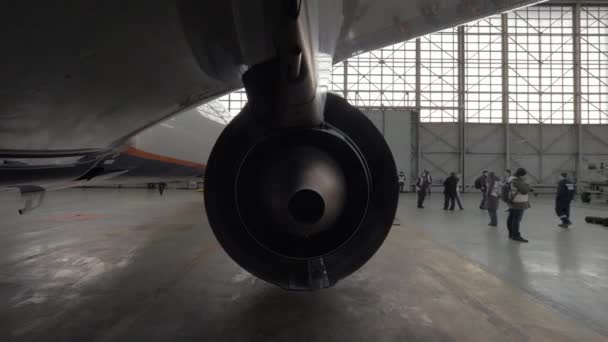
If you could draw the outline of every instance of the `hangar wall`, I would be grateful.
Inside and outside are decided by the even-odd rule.
[[[362,110],[383,135],[392,151],[398,171],[405,171],[408,185],[412,177],[411,173],[412,167],[412,159],[411,120],[411,113],[400,110]]]
[[[577,125],[521,124],[511,124],[506,127],[502,124],[417,123],[416,111],[388,109],[369,109],[364,111],[384,136],[392,150],[399,170],[404,170],[408,176],[408,185],[418,172],[427,169],[432,173],[437,187],[451,171],[463,174],[465,189],[471,190],[475,178],[485,169],[501,173],[506,167],[513,168],[523,167],[528,170],[530,182],[540,187],[545,186],[551,191],[560,172],[568,172],[576,177],[578,153]],[[608,166],[608,125],[582,125],[582,169],[586,170],[588,164],[593,163],[597,165],[602,162]],[[509,133],[509,152],[505,136],[507,130]],[[586,178],[584,173],[581,178]]]

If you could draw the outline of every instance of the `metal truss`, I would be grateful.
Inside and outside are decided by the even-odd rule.
[[[487,18],[465,26],[465,121],[473,123],[502,123],[503,119],[502,108],[502,41],[501,16]]]
[[[608,21],[608,7],[588,6],[583,6],[580,13],[581,29],[581,107],[582,124],[608,124]]]
[[[509,49],[508,54],[509,76],[509,119],[511,123],[526,123],[574,124],[573,42],[572,17],[573,12],[572,7],[559,6],[533,7],[513,12],[508,15],[508,24],[509,28],[508,39]]]
[[[245,105],[247,101],[247,96],[244,89],[240,89],[223,96],[218,99],[219,101],[232,116],[233,117],[237,115],[242,109]]]
[[[415,98],[416,57],[414,41],[407,41],[358,55],[334,66],[329,89],[347,98],[351,104],[360,107],[406,107],[413,106]]]
[[[526,124],[608,124],[608,7],[578,5],[529,7],[509,13],[502,19],[500,15],[462,26],[460,30],[454,28],[427,35],[415,40],[400,43],[353,57],[332,67],[332,75],[328,85],[329,90],[348,99],[354,106],[366,108],[392,108],[415,109],[420,115],[420,122],[448,122]],[[231,114],[238,113],[247,100],[243,90],[219,98]],[[580,35],[574,31],[575,21],[580,16]]]
[[[200,114],[209,119],[220,123],[225,124],[229,123],[232,119],[239,112],[233,113],[229,112],[226,108],[227,104],[225,102],[227,101],[229,102],[230,97],[225,98],[223,103],[217,100],[212,101],[198,107],[197,106],[197,110]],[[229,106],[232,103],[228,103]]]
[[[458,43],[457,28],[452,28],[422,37],[420,40],[420,88],[419,94],[421,107],[419,112],[421,122],[458,122]]]

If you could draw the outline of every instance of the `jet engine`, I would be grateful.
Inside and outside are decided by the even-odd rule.
[[[224,130],[213,149],[208,162],[205,179],[205,204],[210,225],[223,248],[237,263],[255,276],[286,289],[299,290],[311,290],[329,287],[358,269],[367,262],[382,244],[392,225],[398,201],[397,172],[392,155],[381,134],[366,116],[343,99],[330,93],[325,101],[324,122],[316,127],[304,128],[275,128],[257,120],[251,105],[247,105],[242,111]]]
[[[198,20],[198,14],[206,11],[210,3],[183,0],[180,8],[186,34],[202,69],[209,74],[230,78],[232,74],[222,72],[224,63],[248,61],[250,66],[241,78],[247,93],[248,103],[223,131],[210,154],[205,174],[205,204],[209,222],[218,240],[227,253],[240,265],[255,276],[286,289],[295,290],[312,290],[330,287],[365,264],[380,247],[392,226],[398,201],[397,171],[392,155],[381,134],[364,114],[341,98],[324,90],[320,65],[331,60],[331,51],[340,30],[340,21],[322,21],[318,13],[336,13],[336,18],[340,17],[339,2],[288,0],[265,2],[259,14],[243,16],[250,22],[263,17],[263,22],[251,26],[265,29],[249,32],[245,40],[243,27],[224,21],[215,23],[218,27],[206,27],[209,23]],[[200,45],[209,40],[200,38],[205,34],[222,34],[225,48]],[[250,1],[227,7],[226,11],[243,10]]]

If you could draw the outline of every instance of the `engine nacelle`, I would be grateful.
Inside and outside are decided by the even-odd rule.
[[[381,134],[364,114],[336,95],[327,94],[323,124],[313,128],[278,128],[262,123],[249,104],[225,129],[213,149],[208,162],[205,178],[205,204],[209,221],[216,237],[228,254],[247,271],[264,280],[289,290],[312,290],[329,287],[358,269],[369,260],[382,244],[392,226],[398,201],[397,172],[392,155]]]

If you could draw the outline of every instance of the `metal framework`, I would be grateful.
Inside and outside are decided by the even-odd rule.
[[[509,45],[508,62],[510,70],[509,81],[509,94],[510,106],[509,119],[511,123],[525,123],[574,124],[573,100],[574,96],[573,79],[573,34],[572,7],[558,6],[549,7],[533,7],[513,12],[508,15],[508,41]]]
[[[465,121],[473,123],[499,123],[503,122],[502,111],[502,39],[501,16],[496,16],[484,19],[472,24],[465,26],[465,86]]]
[[[366,108],[396,108],[413,109],[420,114],[419,122],[454,122],[508,124],[608,124],[608,7],[578,5],[535,6],[488,18],[457,28],[452,28],[356,56],[333,66],[328,89],[348,99],[355,106]],[[234,116],[246,102],[246,94],[241,90],[219,99]],[[575,29],[579,24],[580,32]]]
[[[205,104],[201,106],[197,107],[197,111],[203,116],[209,119],[220,123],[225,124],[229,123],[232,118],[239,112],[230,112],[226,109],[225,105],[216,100],[214,100]]]
[[[415,98],[416,56],[415,41],[409,41],[392,45],[378,50],[372,51],[355,56],[343,62],[334,65],[329,89],[347,98],[351,104],[360,107],[392,107],[396,108],[413,106]]]
[[[421,37],[420,50],[420,69],[421,75],[419,96],[421,100],[420,115],[421,122],[458,122],[458,65],[459,61],[458,56],[458,36],[456,27],[428,35]]]
[[[240,112],[245,105],[247,101],[247,96],[244,88],[243,88],[223,96],[218,99],[220,103],[224,105],[225,109],[234,117]]]
[[[608,124],[608,7],[588,6],[582,6],[580,11],[581,69],[581,90],[582,120],[584,124]]]

